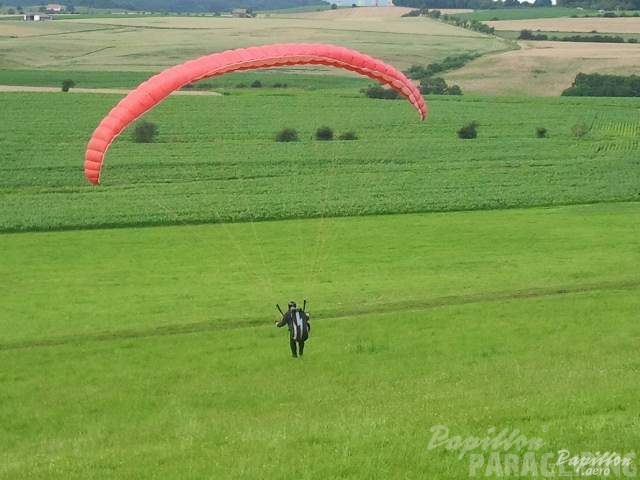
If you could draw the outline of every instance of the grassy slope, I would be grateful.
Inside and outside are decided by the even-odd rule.
[[[462,296],[539,288],[570,288],[581,285],[638,280],[634,265],[638,265],[637,243],[639,212],[637,203],[533,210],[376,217],[345,219],[298,220],[293,223],[269,223],[29,234],[7,234],[0,236],[3,253],[2,278],[10,278],[0,304],[5,315],[1,328],[5,342],[134,329],[143,333],[156,327],[170,328],[199,323],[202,328],[232,324],[234,318],[247,322],[265,321],[271,316],[264,306],[286,295],[310,295],[319,307],[316,313],[333,317],[345,307],[345,314],[402,309],[432,303],[450,295]],[[294,272],[297,264],[305,273],[305,280],[300,282]],[[229,310],[242,303],[247,309],[240,313]]]
[[[83,179],[81,167],[85,145],[94,127],[118,99],[117,95],[0,94],[8,115],[22,122],[0,124],[0,136],[5,147],[0,154],[0,230],[65,228],[87,226],[157,224],[232,220],[494,208],[638,199],[637,100],[601,99],[430,98],[431,117],[422,124],[406,102],[365,99],[355,90],[245,90],[226,97],[174,97],[146,116],[159,125],[158,144],[134,144],[127,132],[114,144],[106,163],[102,188],[93,188]],[[355,129],[361,140],[325,143],[309,140],[316,128],[330,124],[338,133]],[[457,139],[454,132],[470,119],[481,122],[479,138],[470,142]],[[302,140],[292,145],[273,142],[275,132],[286,126],[299,128]],[[568,131],[578,122],[594,127],[586,137],[577,141]],[[547,127],[551,138],[536,139],[534,133],[537,126]]]
[[[454,435],[481,435],[490,427],[520,429],[527,437],[540,436],[546,442],[540,454],[566,448],[574,452],[604,449],[627,451],[639,442],[636,412],[640,406],[632,378],[638,370],[637,348],[639,203],[613,205],[332,220],[321,274],[311,276],[307,290],[315,304],[314,334],[302,364],[289,360],[284,332],[273,330],[263,312],[274,299],[303,293],[291,272],[300,265],[313,274],[309,254],[300,262],[296,229],[306,234],[320,227],[319,219],[254,225],[266,255],[266,269],[261,268],[252,225],[182,227],[0,236],[4,260],[0,278],[12,278],[0,297],[1,327],[0,364],[11,367],[0,372],[0,478],[205,478],[469,478],[469,463],[442,449],[427,451],[431,425],[446,424]],[[266,272],[281,289],[262,297],[262,282],[243,278],[237,248],[244,250],[260,275]],[[28,341],[58,338],[65,343],[54,346],[29,345]],[[179,331],[179,324],[190,324],[192,334],[164,335]],[[516,295],[494,303],[497,290]],[[286,452],[299,451],[300,460],[292,463]],[[377,313],[350,316],[366,307]],[[565,293],[543,296],[559,285]],[[523,289],[538,295],[523,299]]]
[[[404,68],[414,63],[429,63],[453,54],[474,51],[481,53],[505,50],[507,43],[502,39],[473,32],[423,18],[413,19],[394,18],[386,19],[315,19],[286,17],[249,19],[201,17],[170,17],[63,20],[40,25],[12,21],[0,22],[0,35],[4,47],[0,54],[0,69],[92,70],[101,71],[152,71],[213,52],[234,48],[273,43],[300,42],[332,43],[357,49]]]

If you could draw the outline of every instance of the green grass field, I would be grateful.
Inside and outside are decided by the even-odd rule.
[[[289,87],[311,90],[323,88],[352,88],[357,90],[371,83],[359,76],[341,75],[334,69],[318,67],[296,71],[280,69],[267,69],[251,72],[238,72],[211,79],[206,79],[200,82],[212,88],[221,89],[236,88],[240,83],[248,87],[256,80],[261,81],[265,87],[271,87],[275,84],[285,84]],[[94,71],[56,70],[21,70],[0,70],[0,85],[60,87],[64,79],[73,79],[76,87],[89,88],[134,88],[157,72],[153,71],[145,72],[116,72]]]
[[[0,355],[2,385],[0,408],[0,478],[291,478],[468,478],[470,461],[444,449],[427,450],[432,425],[447,425],[454,435],[482,435],[491,427],[519,429],[528,437],[542,437],[545,452],[613,449],[626,452],[638,445],[637,351],[639,203],[538,209],[336,219],[251,224],[1,235],[1,278],[12,279],[3,286]],[[271,327],[273,301],[305,293],[312,295],[313,330],[303,362],[289,358],[285,333]],[[312,265],[319,248],[317,230],[328,231],[319,270]],[[303,283],[295,276],[297,267],[308,275]],[[299,460],[291,463],[288,451],[295,450]]]

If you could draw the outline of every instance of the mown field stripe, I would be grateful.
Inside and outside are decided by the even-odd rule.
[[[279,216],[271,218],[244,219],[229,221],[221,220],[219,215],[209,219],[199,220],[194,220],[179,218],[172,215],[173,219],[169,221],[163,219],[156,221],[139,220],[128,222],[111,222],[100,224],[74,225],[36,226],[26,228],[14,227],[0,227],[0,236],[4,234],[41,233],[93,230],[102,230],[183,226],[242,224],[310,219],[330,219],[387,216],[446,213],[477,212],[487,212],[509,210],[527,210],[532,209],[617,204],[630,204],[637,203],[635,198],[620,198],[622,199],[595,201],[591,200],[585,202],[541,203],[534,203],[525,206],[519,205],[500,205],[493,207],[477,207],[442,209],[421,209],[366,213],[362,211],[355,215],[334,213],[325,213],[311,214],[303,216]]]
[[[444,296],[422,301],[399,302],[373,306],[342,308],[339,316],[334,312],[328,312],[324,315],[314,316],[313,321],[345,319],[375,314],[386,314],[427,310],[443,307],[481,303],[549,297],[612,290],[628,290],[640,288],[640,278],[616,281],[549,287],[534,287],[527,289],[508,290]],[[210,331],[232,330],[265,326],[263,320],[249,320],[231,323],[213,322],[202,322],[183,324],[165,325],[161,327],[140,329],[127,329],[91,334],[75,335],[0,343],[0,351],[61,346],[89,342],[104,342],[140,338],[179,335]]]

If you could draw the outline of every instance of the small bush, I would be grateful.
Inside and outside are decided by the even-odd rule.
[[[536,137],[539,138],[547,138],[548,135],[547,130],[546,128],[542,127],[537,127],[536,130]]]
[[[378,85],[375,85],[361,90],[367,97],[372,98],[381,99],[394,100],[400,98],[400,96],[395,90],[389,89],[383,87]]]
[[[447,93],[449,95],[462,95],[462,91],[460,87],[458,85],[454,84],[448,88]]]
[[[66,79],[62,81],[62,91],[64,92],[68,92],[71,88],[75,87],[75,83],[73,80],[69,79]]]
[[[403,17],[417,17],[422,15],[422,10],[418,9],[415,9],[401,15]]]
[[[273,83],[273,88],[287,88],[288,86],[288,84],[286,83],[282,83],[278,82],[274,84]]]
[[[276,142],[289,142],[298,141],[298,134],[297,130],[290,128],[286,128],[277,133],[276,138]]]
[[[238,83],[237,85],[236,83],[236,88],[245,88],[247,87],[246,84],[242,83]]]
[[[475,121],[473,121],[459,129],[457,132],[458,137],[462,139],[473,139],[477,137],[477,131],[478,123]]]
[[[534,40],[541,41],[548,40],[548,36],[544,34],[537,34],[532,32],[531,30],[523,29],[520,33],[518,37],[518,39],[523,40]]]
[[[358,138],[357,134],[356,133],[352,131],[348,131],[348,132],[343,133],[339,136],[339,140],[357,140]]]
[[[326,141],[333,140],[334,136],[334,132],[333,131],[330,127],[324,126],[319,128],[318,128],[315,134],[316,141],[317,140]]]
[[[260,80],[256,80],[252,82],[250,86],[252,87],[250,88],[262,88],[263,85],[262,84]]]
[[[134,142],[139,143],[152,143],[157,133],[157,127],[154,123],[142,120],[136,123],[134,129],[133,136]]]
[[[576,138],[581,138],[585,136],[588,133],[589,129],[584,123],[580,123],[573,126],[572,125],[571,132],[572,136]]]

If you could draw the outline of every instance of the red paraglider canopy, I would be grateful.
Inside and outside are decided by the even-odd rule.
[[[129,124],[159,103],[174,91],[194,81],[235,71],[304,64],[333,66],[361,74],[389,86],[407,98],[418,111],[422,119],[426,118],[427,108],[419,91],[413,83],[402,73],[381,61],[353,50],[332,45],[318,44],[275,44],[243,49],[231,50],[204,56],[167,69],[145,81],[118,103],[100,123],[94,132],[88,144],[85,155],[84,170],[85,177],[93,184],[98,184],[106,152],[113,141]]]

